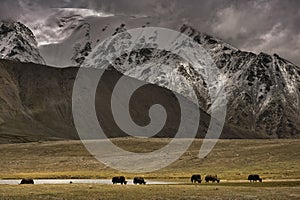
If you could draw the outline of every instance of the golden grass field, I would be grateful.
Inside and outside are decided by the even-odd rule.
[[[22,185],[14,186],[10,185],[0,186],[0,199],[26,200],[43,199],[65,199],[76,200],[87,199],[91,200],[112,199],[128,200],[143,199],[163,200],[172,199],[223,199],[294,199],[300,199],[299,182],[297,186],[293,185],[283,186],[274,186],[263,183],[251,184],[248,183],[247,186],[242,185],[228,186],[225,184],[219,183],[221,184],[212,184],[208,185],[202,184],[190,185],[192,184],[174,185],[114,185],[80,184],[58,185]]]
[[[290,181],[294,179],[300,179],[300,140],[281,139],[277,140],[219,140],[212,152],[203,160],[197,157],[202,140],[198,138],[183,156],[171,165],[163,169],[149,173],[139,174],[124,173],[112,169],[94,159],[79,141],[60,141],[14,144],[0,144],[0,179],[18,179],[26,177],[35,178],[101,178],[108,179],[116,175],[124,175],[128,180],[137,175],[144,176],[146,180],[158,180],[179,181],[181,185],[147,185],[143,186],[129,185],[124,186],[118,185],[81,184],[59,185],[0,185],[0,199],[137,199],[141,198],[146,199],[200,199],[198,198],[208,199],[300,199],[300,181]],[[136,152],[145,152],[157,149],[167,144],[170,139],[142,139],[122,138],[113,140],[113,142],[124,149]],[[221,179],[221,183],[203,183],[195,185],[190,184],[190,176],[195,173],[200,173],[203,177],[207,174],[217,174]],[[280,182],[246,183],[232,183],[222,182],[222,180],[246,180],[248,174],[258,174],[265,180],[276,180]]]
[[[188,179],[193,173],[208,174],[216,174],[222,179],[236,179],[241,180],[247,178],[248,174],[255,173],[259,174],[265,179],[300,179],[300,140],[219,140],[212,152],[205,159],[200,159],[197,157],[202,140],[198,139],[193,143],[188,151],[179,159],[169,166],[163,169],[149,173],[142,174],[145,178],[160,179]],[[121,173],[106,166],[95,159],[84,147],[80,141],[54,141],[50,142],[31,143],[13,144],[0,144],[0,178],[21,178],[25,177],[40,178],[110,178],[114,175],[122,174],[131,179],[135,174]],[[125,149],[136,152],[143,152],[155,150],[167,144],[170,139],[139,139],[124,138],[120,139],[113,139],[114,143]]]

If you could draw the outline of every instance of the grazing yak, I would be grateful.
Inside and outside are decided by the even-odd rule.
[[[33,179],[31,179],[25,178],[21,180],[20,184],[34,184],[34,183]]]
[[[197,174],[195,174],[191,176],[191,182],[193,183],[197,183],[195,182],[201,183],[202,182],[201,175]]]
[[[219,183],[220,182],[220,178],[217,177],[217,175],[211,176],[213,175],[207,175],[205,178],[206,183],[208,183],[210,181]]]
[[[112,178],[112,183],[115,184],[119,183],[123,184],[127,184],[127,181],[126,181],[124,176],[116,176]]]
[[[146,183],[143,177],[134,177],[133,182],[135,184],[146,184]]]
[[[252,175],[252,174],[248,176],[248,180],[251,182],[256,182],[257,181],[262,182],[262,180],[259,176],[259,175],[256,174]]]

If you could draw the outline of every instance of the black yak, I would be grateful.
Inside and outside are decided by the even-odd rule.
[[[259,176],[259,175],[256,174],[252,175],[252,174],[248,176],[248,180],[251,182],[256,182],[257,181],[262,182],[262,180]]]
[[[34,183],[33,179],[31,179],[25,178],[21,180],[20,184],[34,184]]]
[[[220,178],[217,177],[217,175],[211,176],[213,175],[207,175],[205,178],[206,183],[208,183],[210,181],[219,183],[220,182]]]
[[[202,182],[201,175],[197,174],[195,174],[191,176],[191,182],[193,183],[197,183],[195,182],[201,183]]]
[[[127,181],[126,181],[124,176],[116,176],[112,178],[112,183],[115,184],[119,183],[123,184],[127,184]]]
[[[143,177],[134,177],[133,182],[135,184],[146,184],[146,183]]]

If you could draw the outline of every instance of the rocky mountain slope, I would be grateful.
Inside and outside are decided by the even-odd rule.
[[[265,53],[255,54],[250,52],[242,51],[219,39],[200,32],[189,26],[183,25],[178,30],[192,38],[206,49],[215,62],[221,73],[219,78],[224,82],[228,101],[226,120],[227,124],[223,136],[227,138],[300,138],[300,124],[299,120],[300,110],[299,99],[300,85],[300,68],[292,63],[275,54],[269,55]],[[197,100],[205,113],[210,113],[212,103],[208,94],[207,84],[202,74],[196,73],[192,66],[169,52],[164,52],[149,48],[134,52],[129,55],[123,55],[115,61],[114,68],[126,75],[142,81],[149,82],[176,92],[188,98],[187,85],[193,85],[197,94]],[[96,45],[107,37],[131,28],[138,27],[160,25],[160,21],[156,19],[142,18],[123,19],[119,16],[103,18],[97,18],[91,17],[81,20],[70,36],[59,43],[39,46],[39,48],[47,63],[57,66],[78,65],[89,62],[96,64],[94,60],[89,60],[92,53],[97,51]],[[146,75],[140,71],[135,70],[138,64],[147,65],[152,62],[172,66],[173,74],[157,74],[157,71],[149,70]],[[185,84],[178,86],[177,82],[178,78],[188,80]],[[63,28],[64,24],[58,23]],[[67,88],[71,91],[71,85]]]
[[[231,45],[226,43],[221,40],[199,32],[189,26],[183,25],[180,29],[181,32],[191,37],[195,41],[202,45],[209,53],[220,70],[220,74],[219,79],[223,81],[228,102],[226,119],[227,123],[258,134],[267,137],[276,138],[299,137],[300,131],[300,123],[299,119],[300,113],[300,68],[288,61],[275,54],[271,55],[264,53],[256,54],[239,50]],[[202,109],[209,113],[213,109],[204,75],[200,70],[183,60],[178,56],[167,52],[149,48],[145,48],[138,51],[133,51],[129,55],[125,54],[115,60],[114,65],[115,68],[126,75],[164,87],[177,92],[187,97],[190,97],[188,85],[193,86],[197,95],[197,99],[191,99],[198,102]],[[85,58],[89,66],[101,66],[97,57],[102,50],[101,45],[98,50],[94,49],[90,56]],[[115,49],[117,49],[118,42],[115,43]],[[179,84],[178,80],[186,80]],[[172,68],[170,72],[167,66]],[[164,67],[159,68],[152,65]]]
[[[37,48],[37,43],[35,37],[30,29],[23,24],[19,22],[4,21],[0,21],[0,58],[13,60],[25,62],[30,62],[42,64],[46,64],[44,60],[40,55],[39,51]]]
[[[251,130],[265,134],[272,137],[299,137],[300,129],[300,123],[299,119],[300,113],[300,68],[292,63],[275,54],[271,55],[264,53],[256,54],[239,50],[225,43],[220,40],[204,34],[202,34],[192,28],[184,25],[180,30],[191,37],[196,41],[204,46],[205,49],[209,51],[217,66],[221,70],[226,89],[228,102],[227,106],[227,122]]]

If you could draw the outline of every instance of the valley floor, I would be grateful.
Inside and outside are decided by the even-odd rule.
[[[77,200],[86,199],[90,200],[111,199],[109,200],[118,199],[126,200],[139,199],[154,199],[158,200],[175,199],[242,199],[300,199],[300,187],[298,181],[297,185],[293,184],[287,185],[275,185],[262,183],[242,185],[211,184],[209,185],[202,184],[192,185],[191,184],[185,185],[124,185],[110,185],[88,184],[49,185],[6,185],[0,187],[0,199],[24,200],[47,199],[64,199]]]
[[[147,179],[189,180],[191,174],[200,174],[203,176],[207,174],[217,174],[221,179],[232,180],[246,180],[249,174],[258,174],[264,179],[300,179],[300,140],[227,140],[219,140],[211,153],[205,159],[199,159],[198,155],[202,140],[197,139],[191,146],[178,160],[167,167],[150,173],[138,174],[143,176]],[[0,144],[0,178],[5,179],[9,179],[29,177],[36,178],[84,178],[109,179],[115,175],[124,175],[128,178],[132,178],[137,174],[123,173],[110,168],[98,161],[87,151],[80,141],[53,141],[51,142],[28,143],[12,144]],[[111,140],[117,145],[127,150],[137,152],[149,152],[164,146],[171,140],[167,139],[143,139],[119,138]]]
[[[0,199],[134,199],[138,198],[149,199],[201,199],[300,199],[300,140],[219,140],[212,152],[205,159],[199,159],[198,155],[202,140],[197,139],[185,153],[175,162],[163,169],[149,173],[139,174],[125,173],[112,169],[97,161],[84,147],[80,141],[59,141],[15,144],[0,144],[0,179],[19,179],[27,177],[37,179],[63,179],[67,178],[108,179],[116,175],[124,175],[127,179],[131,179],[135,176],[141,176],[150,181],[158,180],[179,182],[179,184],[149,185],[137,185],[129,184],[125,186],[117,185],[88,184],[36,185],[0,185]],[[111,140],[117,145],[126,150],[137,152],[149,152],[164,146],[171,140],[167,139],[143,139],[119,138]],[[221,179],[221,183],[204,183],[191,185],[190,176],[197,173],[203,176],[210,174],[217,174]],[[263,179],[263,183],[247,183],[248,174],[259,174]]]

